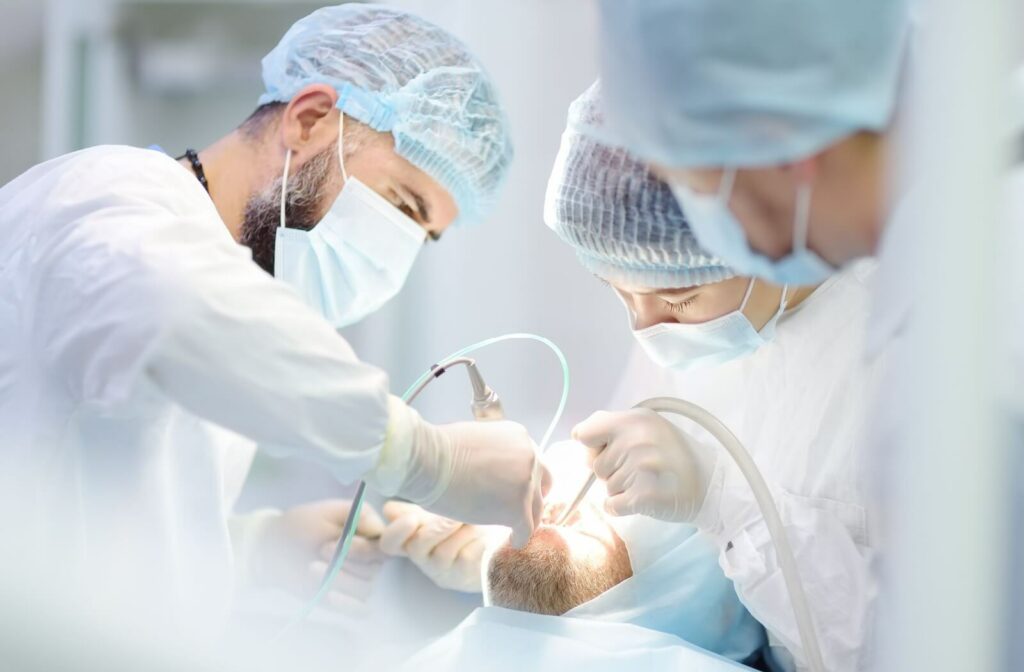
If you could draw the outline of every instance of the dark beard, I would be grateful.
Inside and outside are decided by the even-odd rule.
[[[321,198],[325,185],[333,178],[332,160],[337,163],[337,145],[332,145],[306,162],[299,171],[289,176],[285,210],[285,220],[288,228],[311,230],[322,217],[326,208],[322,207]],[[253,261],[269,274],[274,275],[274,263],[276,232],[280,224],[280,206],[282,179],[278,178],[268,188],[251,196],[247,204],[241,229],[239,242],[251,249]]]

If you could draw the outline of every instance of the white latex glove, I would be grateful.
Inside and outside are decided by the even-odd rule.
[[[650,409],[634,409],[623,412],[597,412],[574,428],[573,437],[591,449],[592,467],[598,478],[606,481],[608,496],[605,506],[608,512],[614,515],[640,514],[666,521],[695,522],[704,502],[716,457],[714,451],[699,444],[662,416]]]
[[[246,541],[239,545],[238,522],[232,522],[232,541],[244,548],[249,583],[255,586],[284,589],[303,598],[310,597],[317,591],[339,538],[351,505],[350,501],[334,499],[313,502],[291,508],[283,512],[273,511],[256,514],[262,518],[254,524],[250,523],[245,531]],[[384,522],[371,507],[364,503],[345,564],[336,578],[326,601],[336,607],[346,608],[360,606],[371,593],[373,579],[385,559],[376,540],[384,530]]]
[[[471,593],[482,593],[481,569],[483,556],[488,544],[508,537],[507,529],[490,526],[480,526],[465,524],[427,511],[415,504],[392,501],[384,504],[383,513],[388,523],[380,539],[381,551],[390,555],[409,558],[425,575],[441,588]]]
[[[402,497],[441,515],[470,523],[502,525],[512,528],[511,544],[517,547],[525,545],[540,518],[544,496],[550,487],[551,475],[540,461],[537,447],[523,426],[509,421],[465,422],[434,426],[422,420],[416,412],[393,399],[390,409],[392,415],[388,436],[377,467],[366,476],[367,481],[385,495]]]

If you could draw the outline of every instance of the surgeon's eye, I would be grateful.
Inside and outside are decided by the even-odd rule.
[[[408,204],[404,203],[396,204],[396,207],[405,215],[411,219],[418,222],[417,214]]]
[[[676,303],[670,302],[666,302],[666,306],[670,312],[677,313],[685,313],[690,308],[691,308],[696,301],[696,295],[681,302]]]
[[[429,222],[423,215],[422,210],[417,206],[415,209],[406,202],[402,201],[396,195],[396,201],[392,203],[398,210],[425,229],[428,242],[438,242],[441,238],[441,233],[426,228]]]

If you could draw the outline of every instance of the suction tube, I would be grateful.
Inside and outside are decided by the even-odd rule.
[[[814,672],[826,672],[810,610],[789,541],[773,498],[767,484],[750,455],[731,431],[719,420],[709,412],[693,403],[670,397],[655,397],[636,404],[636,408],[645,408],[662,413],[674,413],[692,420],[709,432],[722,445],[732,458],[749,484],[766,523],[778,557],[783,576],[792,605],[802,644],[810,669]]]

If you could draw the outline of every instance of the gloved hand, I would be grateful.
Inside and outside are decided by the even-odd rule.
[[[380,540],[381,550],[386,554],[408,558],[439,587],[470,593],[482,593],[481,565],[484,552],[489,542],[498,542],[501,537],[507,537],[507,531],[493,526],[478,526],[466,524],[428,512],[418,505],[392,500],[384,505],[383,513],[388,522]]]
[[[667,521],[694,522],[705,500],[708,486],[718,456],[714,450],[695,441],[658,413],[648,409],[635,409],[623,412],[597,412],[574,428],[573,437],[591,449],[592,467],[597,477],[606,481],[608,496],[605,506],[608,512],[614,515],[640,514]]]
[[[377,467],[366,476],[367,481],[385,495],[396,495],[421,505],[434,513],[469,523],[505,525],[512,528],[511,544],[517,547],[525,545],[540,519],[544,496],[550,487],[550,474],[540,461],[537,447],[523,426],[509,421],[464,422],[435,426],[425,422],[409,407],[392,401],[388,436]]]
[[[304,598],[312,596],[319,587],[340,535],[351,505],[350,501],[333,499],[319,501],[297,506],[284,511],[264,511],[248,516],[235,517],[231,525],[233,545],[245,556],[239,559],[247,566],[248,582],[253,586],[285,589]],[[373,579],[385,559],[376,540],[384,530],[384,522],[372,508],[364,503],[346,561],[327,597],[328,603],[341,608],[359,606],[370,594]]]

